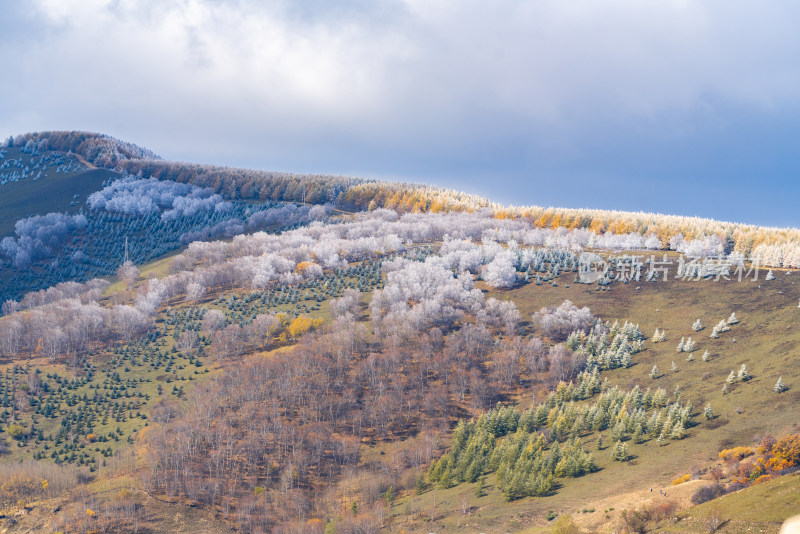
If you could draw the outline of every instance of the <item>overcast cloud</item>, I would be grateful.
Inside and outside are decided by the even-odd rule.
[[[767,224],[798,226],[800,112],[800,35],[796,30],[800,5],[795,2],[583,0],[522,1],[422,0],[323,1],[83,0],[41,0],[3,3],[0,19],[0,97],[5,105],[0,117],[0,135],[50,129],[79,129],[103,132],[148,147],[165,158],[290,171],[330,173],[428,182],[480,193],[505,203],[632,209],[699,215]]]

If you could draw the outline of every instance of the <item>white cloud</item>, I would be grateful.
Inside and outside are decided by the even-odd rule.
[[[38,0],[25,9],[17,8],[0,24],[1,98],[7,108],[0,118],[0,133],[60,128],[101,130],[145,145],[168,157],[265,166],[287,170],[402,172],[457,164],[491,165],[516,159],[523,169],[529,160],[559,154],[567,160],[583,150],[586,136],[613,138],[619,129],[629,136],[659,136],[664,129],[679,137],[704,128],[727,128],[731,109],[758,114],[777,113],[800,104],[800,69],[794,55],[800,43],[794,24],[800,14],[800,4],[781,2],[755,4],[743,1],[541,0],[401,0],[335,2],[172,0],[154,1],[110,0]]]

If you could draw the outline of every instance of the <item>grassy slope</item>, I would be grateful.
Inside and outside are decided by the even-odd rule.
[[[699,425],[689,430],[689,438],[660,447],[654,442],[629,446],[636,459],[626,466],[609,460],[610,450],[594,451],[595,435],[585,438],[585,446],[595,453],[601,471],[579,479],[569,480],[553,496],[506,503],[494,488],[480,500],[474,496],[474,485],[462,485],[446,490],[436,490],[437,519],[430,523],[433,491],[398,503],[394,510],[402,523],[407,511],[418,512],[418,520],[403,524],[408,529],[448,530],[466,522],[486,532],[534,530],[550,525],[543,517],[548,510],[574,514],[583,526],[609,533],[619,511],[648,496],[650,487],[666,489],[669,498],[678,497],[670,481],[694,466],[709,466],[720,448],[732,444],[749,444],[755,434],[769,431],[777,435],[796,430],[800,418],[800,368],[796,361],[795,347],[800,343],[800,330],[796,326],[800,311],[797,307],[800,273],[777,272],[777,280],[764,282],[764,271],[758,281],[703,282],[677,281],[616,285],[608,292],[594,291],[594,287],[572,284],[572,273],[562,275],[559,287],[527,285],[509,291],[491,292],[495,297],[514,300],[525,319],[542,306],[556,305],[567,298],[580,306],[587,305],[601,318],[636,321],[648,338],[657,327],[667,331],[667,342],[658,344],[646,343],[646,350],[634,357],[634,367],[604,373],[611,383],[622,386],[665,387],[670,394],[678,384],[685,398],[693,400]],[[745,362],[753,380],[733,387],[729,396],[720,392],[730,370],[737,369]],[[712,326],[735,311],[741,322],[716,340],[708,338]],[[678,354],[675,347],[682,336],[691,336],[697,343],[694,362],[686,362],[687,353]],[[702,418],[702,407],[709,401],[718,416],[711,425]],[[792,389],[778,396],[771,390],[779,375]],[[472,516],[462,516],[460,499],[466,496],[473,511]],[[664,376],[654,381],[647,375],[656,363]],[[707,328],[700,332],[693,332],[690,325],[699,317]],[[707,348],[713,359],[703,363],[700,356]],[[677,373],[668,372],[673,360],[679,368]],[[580,513],[593,508],[595,513]],[[606,430],[604,440],[610,442]]]
[[[35,181],[30,178],[0,186],[0,236],[13,235],[15,222],[22,218],[54,212],[77,212],[89,194],[100,189],[103,182],[116,174],[112,171],[100,169],[92,169],[73,174],[57,174],[54,167],[50,167],[45,177]],[[19,149],[7,149],[6,159],[17,159],[21,153]],[[79,195],[80,202],[72,207],[73,195]],[[28,160],[30,155],[22,154]]]
[[[702,530],[706,519],[714,510],[718,511],[720,517],[725,523],[719,531],[729,533],[746,531],[755,532],[778,533],[782,522],[800,511],[800,474],[795,473],[735,492],[706,503],[688,509],[675,524],[669,523],[659,525],[658,532],[694,532]]]

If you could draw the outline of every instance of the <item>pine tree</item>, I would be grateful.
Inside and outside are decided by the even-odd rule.
[[[744,382],[750,379],[750,376],[746,368],[746,364],[743,364],[738,373],[737,377],[739,381]]]
[[[395,495],[393,486],[390,485],[384,493],[383,497],[386,502],[390,507],[394,501]]]
[[[703,362],[707,362],[709,359],[709,353],[707,349],[702,355],[702,360]]]
[[[486,495],[486,490],[485,481],[483,477],[482,477],[478,479],[478,483],[475,490],[475,496],[478,498],[482,497]]]
[[[659,338],[659,342],[663,342],[666,341],[666,335],[665,330],[662,330]]]
[[[658,376],[659,370],[657,366],[658,365],[654,365],[650,373],[650,378],[652,379],[656,379]]]
[[[439,484],[443,489],[447,489],[453,486],[452,479],[452,475],[449,467],[444,470],[439,480]]]
[[[737,375],[735,371],[733,369],[726,380],[726,385],[732,384],[736,382],[737,380]]]
[[[506,491],[506,498],[509,500],[515,500],[524,497],[527,493],[526,483],[528,480],[529,474],[524,472],[523,470],[518,470],[513,476]]]
[[[727,322],[728,325],[732,325],[737,323],[739,322],[734,311],[732,313],[728,319]]]
[[[705,420],[709,420],[713,419],[714,415],[714,414],[711,406],[709,402],[705,407],[704,410],[704,417],[707,419]]]
[[[652,340],[653,343],[658,343],[660,340],[660,336],[661,336],[660,332],[658,328],[657,327],[653,335]]]
[[[666,392],[663,388],[659,388],[656,392],[653,397],[653,406],[661,407],[666,406],[668,400],[668,396]]]
[[[698,332],[703,329],[703,326],[701,321],[699,318],[693,323],[692,327],[694,331],[698,331]]]
[[[782,377],[779,377],[779,378],[775,385],[773,389],[776,393],[780,393],[786,390],[788,388],[783,384],[782,379]]]
[[[678,440],[679,439],[683,439],[685,436],[685,428],[683,422],[679,421],[674,424],[670,433],[670,438]]]
[[[427,487],[427,485],[425,481],[425,475],[424,471],[420,471],[416,484],[416,490],[417,494],[420,494],[424,492]]]
[[[643,436],[644,430],[642,424],[637,424],[632,437],[633,438],[631,438],[633,442],[638,444],[643,442],[644,440]]]
[[[672,361],[671,365],[671,369],[674,373],[678,371],[678,369],[674,361]]]
[[[479,456],[473,459],[470,463],[463,477],[464,481],[469,482],[475,482],[479,478],[482,473],[483,461]]]
[[[771,281],[775,279],[775,277],[772,270],[770,269],[767,274],[765,280],[767,281]]]
[[[628,460],[629,456],[627,445],[621,441],[617,441],[612,450],[611,456],[613,461],[619,461],[623,462]]]
[[[684,344],[684,350],[685,352],[689,352],[693,351],[695,347],[695,343],[691,338],[689,336]]]
[[[727,382],[723,385],[722,392],[723,395],[727,395],[728,391],[728,384]]]
[[[690,362],[694,361],[693,353],[690,353],[688,357],[687,356],[687,361]]]
[[[684,352],[684,349],[685,337],[682,337],[676,349],[677,352]]]
[[[612,440],[623,441],[626,437],[626,429],[624,424],[620,421],[615,424],[611,429],[610,436]]]

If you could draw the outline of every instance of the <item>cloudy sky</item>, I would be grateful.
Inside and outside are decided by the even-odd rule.
[[[214,0],[37,0],[0,4],[0,135],[55,129],[99,131],[142,145],[169,159],[288,171],[340,174],[431,183],[481,194],[504,203],[657,211],[782,226],[800,226],[800,31],[800,2],[727,0],[345,0]]]

